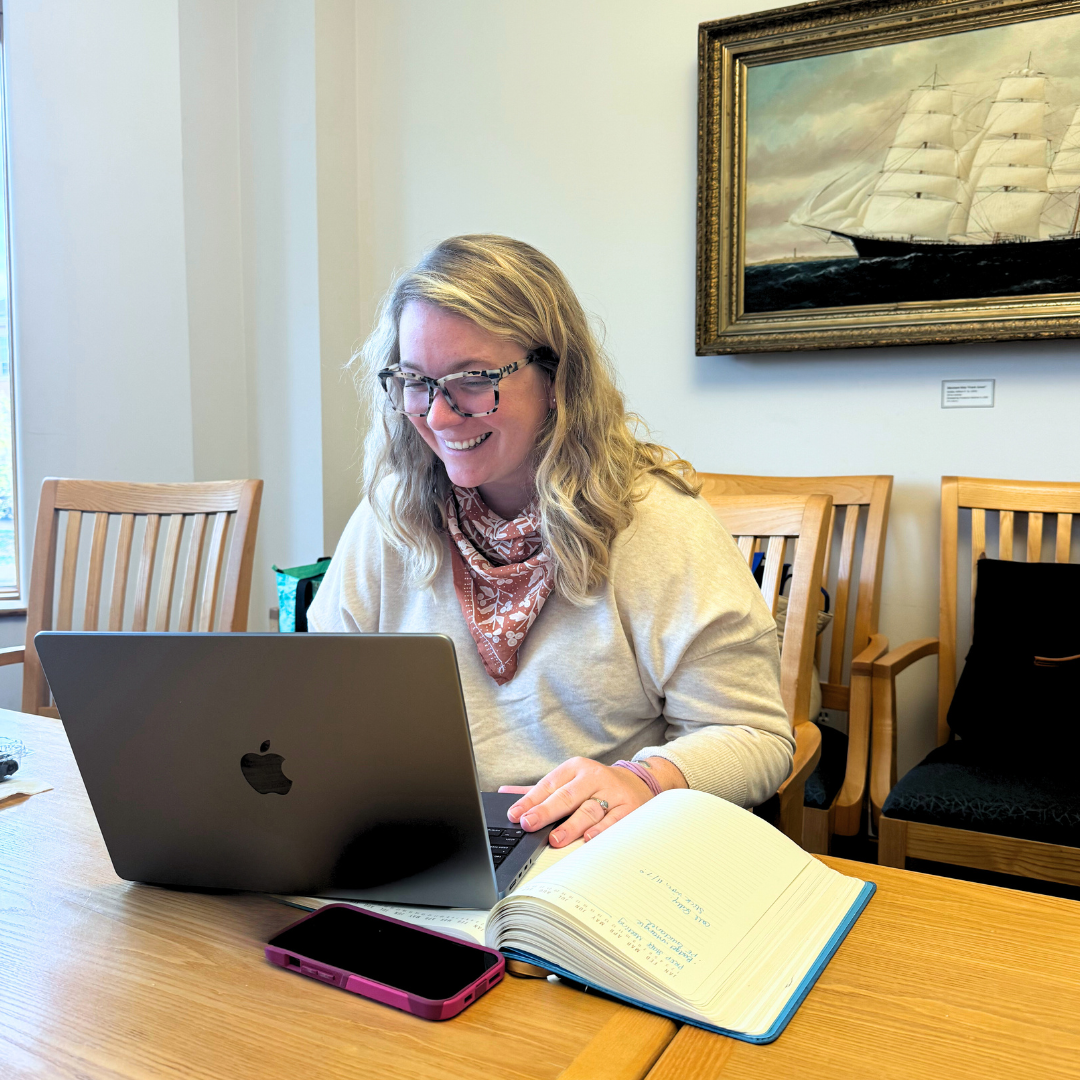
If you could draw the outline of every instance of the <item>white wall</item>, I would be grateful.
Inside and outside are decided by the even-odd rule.
[[[371,281],[379,286],[439,237],[470,231],[497,231],[534,243],[562,265],[588,308],[603,320],[628,398],[661,438],[704,470],[790,474],[894,473],[896,480],[881,621],[893,643],[936,633],[938,488],[942,473],[1071,480],[1080,472],[1080,366],[1075,342],[891,349],[737,359],[693,355],[696,149],[696,29],[699,22],[775,5],[723,0],[543,0],[520,3],[360,0],[361,19],[378,49],[362,71],[373,108],[370,196],[377,208]],[[925,661],[904,678],[900,768],[907,768],[933,745],[934,661]],[[940,410],[941,378],[996,377],[999,402],[994,410]]]
[[[35,510],[41,479],[49,474],[131,479],[190,480],[193,466],[184,249],[184,211],[181,172],[180,94],[175,5],[117,0],[104,7],[68,0],[34,3],[14,1],[5,5],[5,50],[8,64],[15,341],[24,552],[32,549],[26,509]]]
[[[4,11],[10,122],[21,531],[28,572],[38,492],[44,475],[163,481],[258,476],[265,479],[250,627],[263,630],[274,593],[271,566],[309,562],[331,548],[355,501],[355,395],[339,373],[358,332],[356,33],[352,0],[104,0],[91,6],[68,0],[8,0]],[[324,522],[323,409],[331,420],[325,438],[339,464],[327,473],[333,511]],[[316,49],[335,61],[317,96]]]

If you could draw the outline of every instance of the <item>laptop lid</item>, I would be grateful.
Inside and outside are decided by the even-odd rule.
[[[443,635],[322,635],[45,632],[35,635],[36,646],[116,871],[121,878],[152,883],[311,895],[332,895],[387,902],[482,908],[492,906],[501,891],[495,880],[453,644]]]

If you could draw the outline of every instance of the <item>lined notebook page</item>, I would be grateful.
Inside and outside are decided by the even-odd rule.
[[[662,793],[584,847],[526,883],[493,908],[487,941],[499,947],[516,945],[519,938],[534,945],[540,930],[529,913],[536,899],[567,916],[591,936],[650,974],[659,984],[685,1000],[695,1000],[706,981],[813,859],[762,819],[730,803],[698,791],[681,789]],[[513,929],[531,924],[534,932],[521,935]]]

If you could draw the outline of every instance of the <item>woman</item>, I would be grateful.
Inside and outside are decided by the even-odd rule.
[[[371,418],[364,456],[363,500],[349,523],[308,617],[310,629],[325,632],[442,632],[455,643],[481,787],[509,781],[522,796],[508,816],[529,831],[568,817],[549,837],[555,847],[598,834],[665,788],[694,786],[746,806],[769,798],[790,772],[794,742],[779,690],[779,664],[774,624],[742,556],[701,499],[687,463],[634,436],[624,404],[579,302],[559,269],[532,246],[500,236],[462,236],[443,241],[397,280],[384,301],[377,326],[356,360],[358,390]]]

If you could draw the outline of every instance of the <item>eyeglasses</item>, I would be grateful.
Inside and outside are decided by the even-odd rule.
[[[538,358],[536,352],[530,352],[524,359],[494,370],[457,372],[435,380],[418,374],[405,373],[396,365],[379,371],[378,378],[389,397],[394,410],[409,416],[422,417],[428,414],[437,392],[441,391],[451,408],[461,417],[474,417],[492,414],[497,410],[499,402],[499,382],[505,377],[527,366]]]

